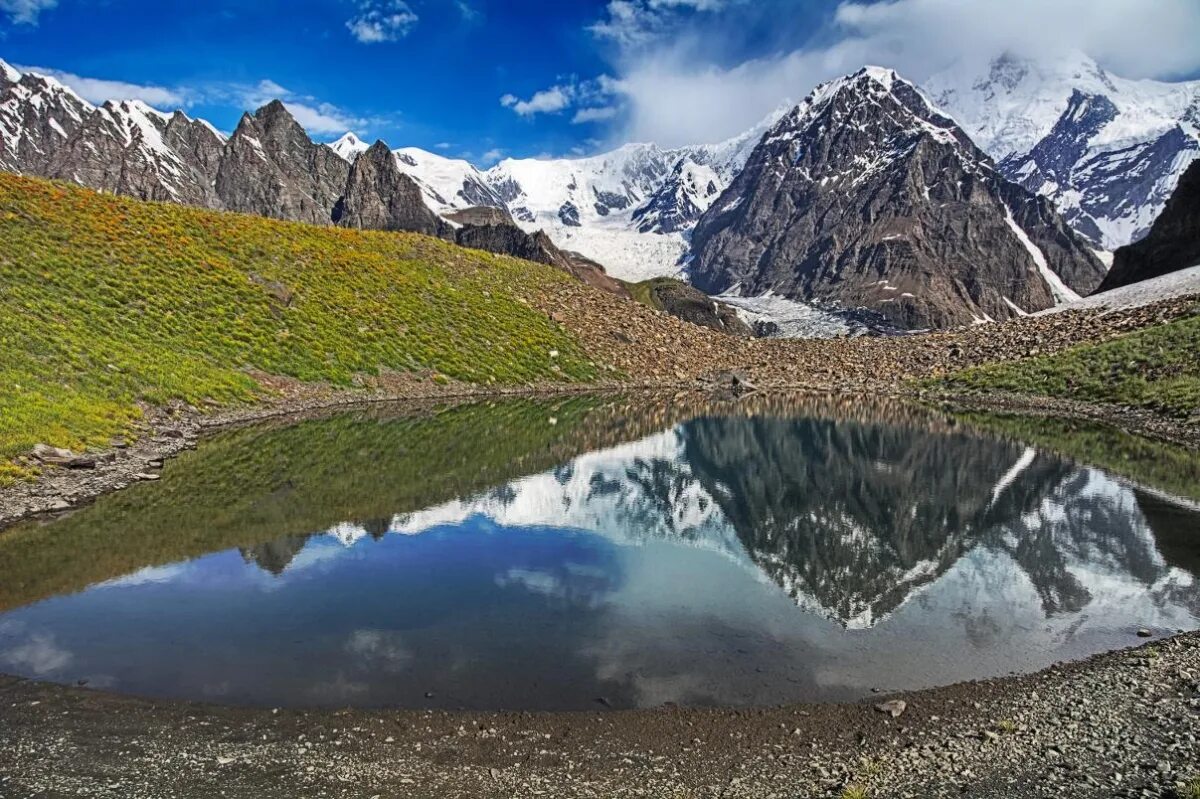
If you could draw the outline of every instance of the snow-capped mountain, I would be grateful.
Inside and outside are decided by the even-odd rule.
[[[332,150],[348,162],[352,162],[370,147],[370,144],[360,139],[357,135],[352,132],[347,132],[337,140],[329,145]]]
[[[741,169],[762,134],[784,111],[780,109],[746,132],[722,143],[665,150],[653,144],[628,144],[610,152],[584,158],[544,159],[506,159],[487,171],[488,179],[519,225],[529,230],[544,228],[558,245],[601,262],[615,276],[632,281],[679,273],[687,246],[685,238],[701,214],[710,206]]]
[[[1059,60],[1039,61],[1007,55],[992,60],[982,72],[957,65],[927,80],[925,89],[940,107],[953,116],[981,148],[996,160],[1005,176],[1053,200],[1070,224],[1097,245],[1110,251],[1138,239],[1148,231],[1188,164],[1200,154],[1200,81],[1169,83],[1147,80],[1128,80],[1110,74],[1085,55],[1077,54]]]
[[[167,115],[139,101],[110,101],[95,107],[52,77],[20,72],[0,60],[0,169],[69,180],[95,188],[149,199],[179,202],[212,207],[216,202],[213,185],[217,160],[225,139],[207,122],[192,119],[181,111]]]
[[[0,59],[0,145],[0,167],[13,171],[22,171],[27,164],[45,165],[58,147],[77,131],[94,107],[52,77],[30,74],[24,75]]]
[[[701,219],[723,218],[748,199],[764,171],[742,180],[746,163],[788,111],[783,107],[743,134],[720,144],[664,149],[652,144],[630,144],[602,154],[578,158],[504,160],[487,170],[414,147],[392,150],[398,171],[420,191],[393,193],[386,201],[391,227],[425,213],[397,207],[413,200],[458,226],[454,217],[469,207],[488,206],[507,212],[529,236],[543,229],[556,248],[577,252],[628,281],[679,273],[686,268],[702,289],[735,291],[748,302],[763,297],[747,314],[788,301],[822,299],[844,306],[860,299],[793,291],[774,278],[711,281],[711,258],[702,254],[692,233]],[[1200,84],[1121,80],[1081,56],[1050,64],[1000,57],[980,76],[958,67],[928,81],[929,113],[939,116],[942,105],[1012,181],[1052,201],[1071,225],[1095,246],[1110,248],[1146,233],[1187,164],[1200,152]],[[333,223],[353,162],[370,148],[352,132],[330,145],[314,143],[278,101],[245,116],[228,139],[209,124],[178,111],[167,114],[135,101],[111,101],[95,107],[51,77],[23,73],[0,61],[0,169],[59,179],[132,196],[323,224]],[[916,292],[880,272],[868,306],[906,325],[994,319],[1043,307],[1040,285],[1057,302],[1089,289],[1092,269],[1070,266],[1073,237],[1040,236],[1036,230],[1060,224],[1049,205],[1008,199],[1005,241],[1014,238],[1022,246],[1009,255],[1018,272],[1003,279],[1033,285],[982,302],[970,279],[933,293],[966,297],[958,313],[893,313],[898,307],[919,304]],[[847,160],[839,177],[856,186],[879,180],[884,160]],[[925,227],[927,242],[952,234],[962,221],[944,209],[961,205],[938,205],[939,226]],[[915,240],[900,231],[880,232],[877,254]],[[981,154],[968,174],[981,175],[991,167]],[[841,329],[845,325],[821,311],[822,328]],[[882,256],[870,269],[891,270],[898,260]],[[791,317],[808,319],[812,308],[796,306]],[[711,235],[699,239],[711,248]]]
[[[1103,266],[1046,201],[1005,178],[952,120],[940,113],[915,86],[888,69],[870,67],[822,85],[767,132],[733,183],[701,218],[693,232],[689,276],[698,287],[712,295],[735,288],[750,296],[771,292],[804,302],[820,301],[848,308],[864,307],[907,329],[950,326],[1003,318],[1049,307],[1095,289],[1103,276]]]

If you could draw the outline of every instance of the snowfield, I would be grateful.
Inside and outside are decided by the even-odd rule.
[[[1072,310],[1095,309],[1115,310],[1137,308],[1156,302],[1183,296],[1200,295],[1200,264],[1193,267],[1070,302],[1039,312],[1037,316]]]

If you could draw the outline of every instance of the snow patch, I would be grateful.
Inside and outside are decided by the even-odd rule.
[[[1179,297],[1200,295],[1200,264],[1190,268],[1118,288],[1039,312],[1037,316],[1065,311],[1091,309],[1117,310],[1135,308],[1163,300]]]
[[[1005,207],[1006,222],[1033,260],[1039,272],[1049,287],[1056,304],[1075,301],[1080,299],[1080,295],[1070,289],[1050,267],[1042,251],[1032,241],[1016,221],[1010,209]]]

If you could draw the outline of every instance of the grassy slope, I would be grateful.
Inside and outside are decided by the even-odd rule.
[[[429,369],[463,381],[511,383],[540,379],[583,380],[594,376],[594,367],[572,338],[520,298],[546,282],[570,279],[551,267],[468,250],[418,235],[339,230],[111,197],[75,187],[2,174],[0,182],[0,464],[40,442],[78,448],[107,441],[138,417],[136,401],[248,401],[260,391],[246,369],[347,385],[356,373]]]
[[[941,386],[954,389],[1000,390],[1119,404],[1147,408],[1169,415],[1185,418],[1200,413],[1200,310],[1167,324],[1140,330],[1101,344],[1079,346],[1055,355],[1034,358],[1018,362],[987,365],[966,370],[939,381]]]

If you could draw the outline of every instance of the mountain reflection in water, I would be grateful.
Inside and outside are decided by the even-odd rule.
[[[316,490],[296,451],[270,460],[274,474],[212,523],[233,528],[254,518],[256,542],[146,569],[0,613],[0,670],[64,681],[83,679],[133,692],[265,704],[341,704],[508,708],[588,708],[601,696],[609,705],[740,704],[855,698],[877,688],[905,689],[1026,670],[1132,643],[1139,626],[1168,631],[1200,627],[1200,517],[1190,505],[1019,443],[983,437],[963,429],[811,414],[704,412],[650,434],[576,454],[541,469],[434,502],[381,513],[367,498],[386,494],[400,467],[379,469],[349,426],[324,439],[318,422],[302,440],[330,442],[353,487],[315,507],[345,502],[345,522],[263,537]],[[187,513],[187,489],[177,497],[116,513],[98,506],[92,520],[99,529]],[[405,444],[418,464],[428,449],[410,435]],[[87,510],[60,524],[87,524]]]

